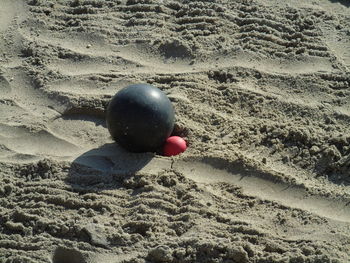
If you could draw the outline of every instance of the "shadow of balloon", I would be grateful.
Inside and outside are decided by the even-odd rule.
[[[344,5],[346,7],[350,7],[350,1],[348,0],[331,0],[332,3],[338,3]]]
[[[65,181],[78,191],[98,191],[108,189],[112,189],[120,187],[121,180],[122,180],[127,176],[133,175],[144,167],[151,161],[154,156],[154,153],[131,153],[126,151],[115,143],[110,143],[84,153],[75,159],[72,163],[69,169],[69,174]]]

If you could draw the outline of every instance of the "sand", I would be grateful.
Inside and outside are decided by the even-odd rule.
[[[304,263],[350,262],[350,2],[345,0],[321,0],[317,1],[237,0],[188,1],[172,0],[0,0],[0,262],[95,263],[99,262],[150,263],[224,262],[229,263]],[[131,83],[150,83],[164,91],[173,103],[176,113],[176,134],[185,136],[190,146],[185,153],[171,158],[152,153],[136,154],[125,152],[110,137],[105,124],[105,110],[111,97],[120,89]]]

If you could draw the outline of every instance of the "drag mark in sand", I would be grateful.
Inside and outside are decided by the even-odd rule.
[[[200,184],[211,184],[221,182],[233,184],[242,188],[244,194],[265,200],[274,201],[286,206],[304,210],[323,217],[345,222],[350,222],[350,209],[349,202],[345,200],[328,199],[321,196],[311,195],[302,187],[280,182],[275,182],[265,178],[262,172],[256,171],[247,171],[235,164],[227,163],[223,160],[220,162],[214,159],[207,158],[204,160],[197,160],[191,161],[187,160],[174,162],[173,169],[182,173],[186,177],[191,179]]]
[[[205,157],[207,158],[189,158],[172,162],[172,161],[165,158],[156,158],[149,160],[141,166],[140,173],[159,173],[165,170],[171,169],[177,172],[201,185],[208,185],[223,182],[231,184],[240,187],[244,195],[255,197],[260,199],[279,203],[284,206],[303,210],[319,216],[342,222],[350,222],[350,211],[349,200],[335,199],[327,198],[323,196],[308,193],[306,189],[301,186],[283,182],[271,174],[256,170],[244,168],[242,163],[229,162],[223,159]],[[114,152],[110,152],[112,145],[106,145],[105,149],[109,151],[95,151],[94,156],[109,160],[111,164],[109,172],[114,174],[121,173],[134,173],[135,170],[129,171],[130,165],[130,161],[122,155],[114,156]],[[88,166],[91,161],[88,161],[89,154],[76,160],[77,163]],[[106,175],[106,169],[96,170],[95,171],[101,175]],[[136,161],[133,165],[135,167]]]

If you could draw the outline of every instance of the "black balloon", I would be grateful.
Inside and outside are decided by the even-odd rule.
[[[154,152],[162,146],[173,130],[175,117],[173,107],[167,96],[160,89],[148,84],[134,84],[121,89],[111,100],[107,108],[106,120],[108,129],[112,137],[119,145],[132,152]]]

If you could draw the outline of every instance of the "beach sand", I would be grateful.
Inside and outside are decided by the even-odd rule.
[[[300,1],[292,0],[183,1],[177,0],[0,0],[0,262],[110,263],[188,263],[192,262],[259,263],[321,263],[350,262],[350,2],[337,0]],[[105,124],[105,110],[111,97],[120,89],[132,83],[149,83],[163,90],[172,101],[176,114],[176,134],[185,136],[189,146],[185,153],[171,158],[151,153],[134,154],[126,152],[111,139]]]

